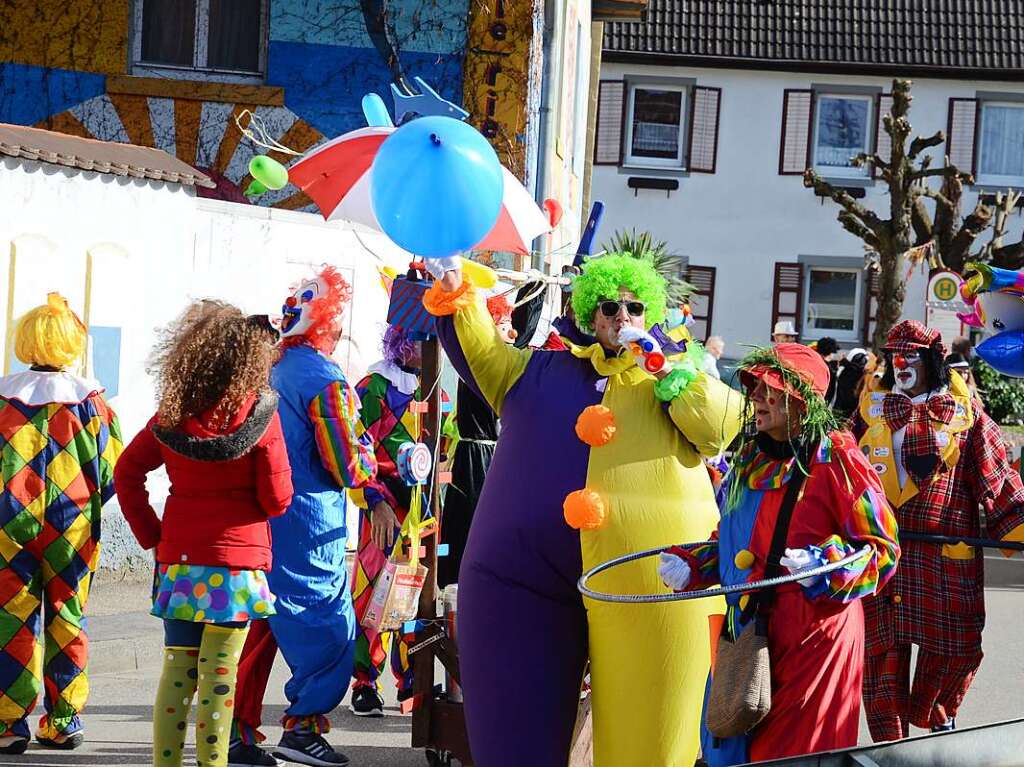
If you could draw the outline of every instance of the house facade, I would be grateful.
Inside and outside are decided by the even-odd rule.
[[[930,11],[906,0],[844,0],[823,11],[818,4],[800,1],[722,4],[676,0],[651,0],[645,23],[606,26],[600,78],[592,194],[607,203],[603,233],[632,228],[650,231],[688,261],[690,278],[700,290],[694,305],[698,335],[719,334],[727,341],[727,357],[743,356],[745,345],[766,343],[776,320],[792,320],[806,343],[830,335],[847,347],[862,344],[871,332],[876,278],[866,268],[864,245],[836,222],[837,206],[803,186],[802,175],[808,167],[888,218],[886,186],[867,168],[853,167],[849,158],[866,151],[888,157],[889,139],[879,120],[890,108],[893,77],[913,79],[911,121],[916,135],[946,132],[946,143],[931,150],[937,165],[945,155],[976,178],[963,197],[963,212],[970,212],[979,196],[1024,185],[1024,31],[981,9],[987,3],[929,4]],[[927,264],[911,270],[904,315],[925,321],[938,321],[926,306]],[[1010,243],[1021,238],[1022,218],[1013,216],[1006,236]]]

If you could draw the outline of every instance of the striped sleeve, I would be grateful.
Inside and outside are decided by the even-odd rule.
[[[677,556],[685,560],[690,567],[691,577],[684,591],[700,590],[720,584],[718,530],[712,532],[712,538],[710,542],[695,546],[674,546],[668,549],[667,553]]]
[[[347,383],[339,380],[331,383],[311,402],[308,411],[312,424],[317,447],[323,465],[340,487],[355,488],[363,487],[375,476],[376,463],[372,446],[367,439],[357,436],[358,401]]]
[[[869,545],[873,549],[872,553],[830,574],[816,584],[807,595],[812,597],[824,595],[831,599],[845,603],[876,593],[894,573],[900,553],[897,541],[897,527],[894,515],[881,490],[869,486],[853,502],[843,522],[843,534],[830,536],[818,546],[821,559],[827,562],[835,562]]]

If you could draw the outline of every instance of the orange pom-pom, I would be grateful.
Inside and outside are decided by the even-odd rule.
[[[603,405],[593,405],[584,409],[578,417],[575,428],[576,434],[584,443],[593,447],[602,446],[610,442],[616,431],[616,424],[613,412],[607,407]]]
[[[587,489],[571,492],[566,498],[563,504],[564,517],[568,525],[574,529],[595,530],[603,526],[607,515],[606,507],[603,499],[597,492]]]

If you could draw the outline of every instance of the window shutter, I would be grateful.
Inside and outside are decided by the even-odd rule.
[[[695,288],[695,292],[691,294],[689,302],[694,322],[690,329],[693,337],[703,342],[711,335],[714,296],[716,277],[716,267],[696,266],[688,267],[687,279]]]
[[[880,280],[880,272],[875,269],[869,269],[864,275],[866,286],[864,293],[864,304],[862,328],[862,341],[866,348],[870,348],[871,339],[875,330]]]
[[[779,175],[802,175],[810,165],[811,141],[811,124],[813,113],[813,90],[786,89],[784,93],[780,150]]]
[[[623,125],[625,104],[625,81],[602,80],[599,84],[598,105],[596,120],[596,129],[594,165],[621,165]]]
[[[876,100],[876,113],[875,117],[876,133],[875,152],[884,162],[889,162],[891,158],[892,145],[891,136],[886,132],[882,118],[891,111],[893,99],[891,94],[881,93]],[[878,170],[872,165],[872,176],[878,176]]]
[[[946,151],[951,163],[963,171],[976,174],[976,138],[979,103],[977,99],[951,98],[949,104],[947,140]]]
[[[715,173],[716,168],[721,88],[697,86],[692,89],[689,139],[688,168],[689,172]]]
[[[769,336],[776,323],[781,320],[791,320],[799,336],[802,323],[803,274],[802,263],[793,263],[779,262],[774,265],[774,273],[772,327],[769,331]]]

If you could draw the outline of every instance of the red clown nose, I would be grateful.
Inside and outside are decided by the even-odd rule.
[[[904,356],[900,355],[895,355],[893,358],[893,362],[894,366],[900,369],[904,369],[908,367],[908,364]]]

